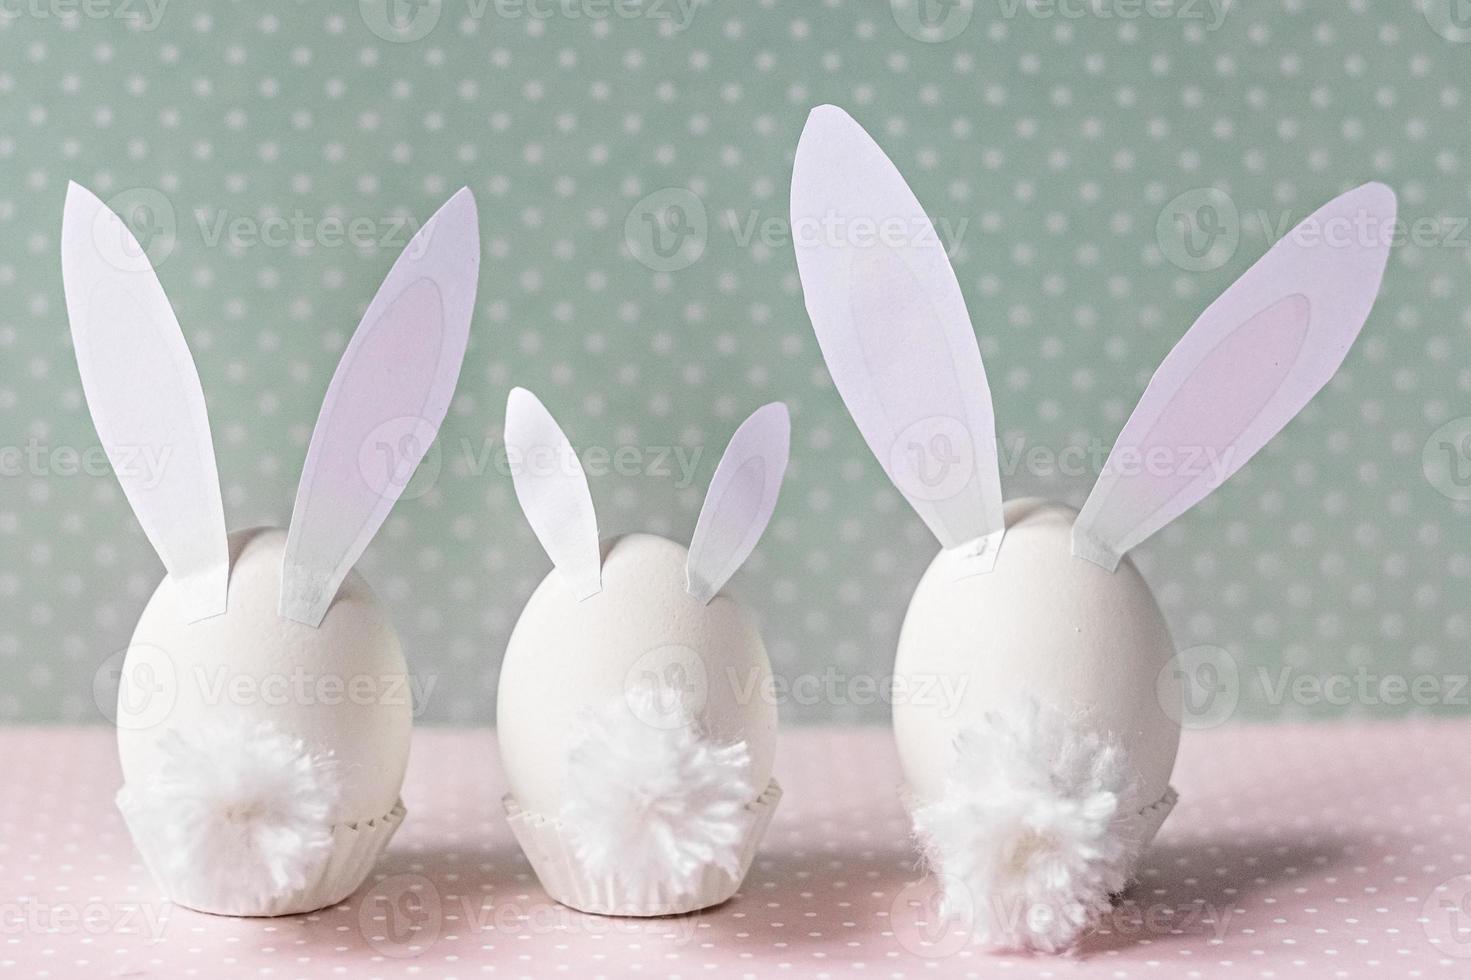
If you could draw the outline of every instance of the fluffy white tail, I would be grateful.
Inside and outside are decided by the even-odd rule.
[[[993,947],[1054,952],[1073,946],[1110,906],[1111,896],[1125,889],[1141,847],[1137,835],[1123,819],[1134,811],[1130,767],[1119,743],[1078,726],[1059,712],[1031,701],[1016,710],[988,714],[984,723],[965,730],[957,737],[956,755],[943,797],[914,811],[914,826],[929,865],[940,875],[945,914],[969,923],[974,940]]]
[[[658,692],[643,692],[619,698],[587,717],[572,739],[561,820],[574,837],[577,859],[591,876],[619,881],[622,890],[633,896],[688,894],[696,888],[706,867],[714,866],[739,877],[741,850],[751,819],[747,806],[757,797],[747,743],[719,744],[706,735],[684,703],[656,704]]]
[[[175,729],[162,735],[160,765],[144,787],[124,787],[118,802],[133,820],[141,820],[154,838],[165,843],[166,876],[204,879],[208,890],[237,904],[245,896],[253,904],[263,904],[307,886],[321,874],[331,853],[333,821],[341,790],[330,757],[311,754],[301,740],[282,733],[267,723],[242,726],[210,725],[190,732],[187,738]]]

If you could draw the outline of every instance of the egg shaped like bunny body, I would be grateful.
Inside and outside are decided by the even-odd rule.
[[[330,381],[307,452],[289,530],[259,528],[228,535],[204,393],[178,321],[144,253],[123,222],[91,193],[73,184],[68,190],[62,229],[62,267],[69,319],[86,403],[129,503],[168,573],[142,613],[122,664],[117,702],[118,745],[125,783],[116,798],[136,845],[161,889],[174,903],[212,913],[261,916],[307,912],[341,901],[363,882],[406,814],[399,797],[408,756],[413,694],[401,646],[384,607],[353,568],[431,443],[450,403],[468,339],[478,271],[478,227],[473,197],[463,189],[428,220],[392,267],[350,340]]]
[[[581,601],[554,569],[530,597],[511,635],[500,676],[497,700],[497,732],[510,790],[522,810],[543,814],[560,814],[568,779],[568,760],[560,748],[585,715],[624,701],[631,717],[658,728],[676,698],[698,715],[707,734],[720,743],[745,742],[749,750],[751,782],[763,788],[771,778],[777,727],[771,670],[763,642],[747,611],[724,593],[703,604],[689,594],[686,585],[687,548],[654,534],[635,533],[614,539],[603,548],[602,587],[597,594]]]
[[[281,618],[279,608],[285,529],[258,528],[230,535],[231,571],[226,614],[189,623],[184,599],[172,579],[165,578],[139,618],[124,665],[117,712],[119,753],[126,786],[157,786],[179,762],[179,751],[216,751],[215,766],[228,771],[240,750],[282,752],[298,766],[297,779],[283,784],[295,798],[278,799],[277,828],[288,829],[293,805],[330,802],[330,824],[358,840],[391,832],[403,819],[399,795],[408,759],[413,708],[412,690],[399,639],[382,604],[360,575],[349,572],[319,628]],[[234,915],[249,910],[234,887],[175,890],[174,900],[201,911]],[[338,876],[312,900],[331,905],[354,891],[362,879],[356,870]],[[256,746],[229,744],[239,731],[255,733]],[[170,860],[159,845],[149,862]]]
[[[943,547],[914,592],[897,645],[894,725],[918,841],[940,880],[944,904],[982,945],[1053,952],[1069,948],[1092,928],[1134,876],[1140,856],[1175,801],[1169,786],[1183,706],[1168,629],[1150,590],[1126,557],[1128,551],[1211,492],[1262,448],[1334,374],[1370,312],[1385,267],[1396,214],[1393,192],[1372,183],[1335,198],[1281,240],[1203,313],[1161,364],[1111,450],[1082,511],[1028,499],[1003,504],[993,406],[974,328],[945,246],[902,176],[867,133],[838,108],[814,108],[795,152],[791,227],[805,303],[834,384],[876,458]],[[890,229],[887,235],[856,234],[858,229]]]
[[[1140,841],[1142,847],[1168,812],[1173,798],[1169,785],[1180,734],[1180,686],[1169,666],[1175,652],[1167,624],[1147,584],[1127,559],[1112,573],[1072,555],[1073,508],[1027,497],[1006,504],[1007,533],[993,569],[989,574],[956,574],[960,559],[954,551],[941,551],[917,585],[901,628],[895,664],[896,679],[911,696],[894,700],[893,723],[901,764],[916,808],[942,800],[955,765],[960,733],[996,718],[1003,722],[1035,702],[1086,721],[1091,729],[1111,733],[1131,760],[1130,797],[1147,828]]]
[[[772,774],[778,720],[771,669],[762,640],[748,613],[720,589],[753,549],[772,513],[787,460],[790,426],[784,405],[767,405],[742,423],[718,465],[689,549],[657,535],[634,533],[599,544],[589,487],[576,454],[544,406],[525,389],[515,389],[507,403],[506,440],[518,501],[555,567],[531,595],[512,633],[499,681],[496,716],[500,751],[510,790],[505,801],[512,828],[549,895],[581,911],[619,915],[674,915],[719,904],[737,892],[781,796]]]

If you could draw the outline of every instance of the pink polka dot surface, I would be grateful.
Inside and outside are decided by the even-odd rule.
[[[920,873],[900,801],[900,779],[887,729],[795,729],[783,734],[777,773],[787,792],[757,863],[735,900],[702,914],[655,920],[611,919],[579,914],[547,900],[508,831],[498,801],[504,787],[489,731],[424,730],[417,733],[405,797],[410,816],[377,871],[351,900],[317,913],[271,920],[218,918],[172,907],[161,899],[135,853],[111,800],[119,778],[112,732],[98,729],[17,729],[0,734],[11,786],[0,806],[0,975],[23,977],[132,976],[316,978],[801,977],[1318,978],[1471,977],[1471,754],[1471,721],[1396,724],[1246,727],[1187,734],[1176,774],[1182,800],[1143,865],[1142,878],[1077,954],[1066,958],[993,954],[972,946],[958,926],[934,925],[933,890]]]

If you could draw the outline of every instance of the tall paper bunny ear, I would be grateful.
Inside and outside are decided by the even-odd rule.
[[[505,430],[505,439],[517,499],[533,530],[557,570],[563,574],[580,600],[601,592],[601,553],[593,501],[583,467],[567,438],[547,409],[530,391],[517,387],[508,396]]]
[[[1371,182],[1332,200],[1278,242],[1202,314],[1161,364],[1120,435],[1073,528],[1073,554],[1114,570],[1122,555],[1209,494],[1250,459],[1308,403],[1338,369],[1371,311],[1387,261],[1396,213],[1395,194],[1384,185]]]
[[[844,111],[829,105],[812,110],[797,147],[792,181],[791,218],[796,257],[807,308],[828,369],[855,422],[888,475],[945,548],[967,547],[974,553],[970,571],[989,572],[1005,529],[991,396],[972,324],[945,248],[909,187],[884,153]]]
[[[185,614],[191,622],[226,612],[229,558],[222,498],[202,387],[180,326],[144,251],[124,222],[88,190],[71,182],[65,199],[61,240],[62,270],[67,311],[83,389],[98,435],[140,525],[184,597]]]
[[[436,436],[451,401],[468,340],[478,280],[479,242],[477,210],[469,189],[461,189],[425,223],[396,260],[353,335],[330,382],[309,447],[296,499],[285,549],[280,615],[314,627],[320,624],[341,583],[377,531]]]
[[[709,602],[747,559],[761,537],[774,510],[788,461],[790,440],[790,416],[784,403],[774,402],[757,409],[735,432],[716,470],[696,524],[687,559],[687,591],[702,604]]]

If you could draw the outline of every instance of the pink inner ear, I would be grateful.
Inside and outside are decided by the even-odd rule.
[[[1132,458],[1119,461],[1122,479],[1114,495],[1124,492],[1124,483],[1128,483],[1127,515],[1120,514],[1110,522],[1127,528],[1143,521],[1189,488],[1197,501],[1238,469],[1257,448],[1234,445],[1278,393],[1302,352],[1309,331],[1311,311],[1307,296],[1294,293],[1265,308],[1230,333],[1204,357],[1169,401],[1156,409],[1157,420],[1135,446],[1117,445],[1113,453],[1133,453]],[[1126,503],[1116,498],[1113,507]]]
[[[429,405],[432,399],[448,398],[449,387],[437,382],[442,375],[457,373],[459,354],[452,349],[442,293],[434,280],[421,277],[403,289],[377,317],[357,330],[330,384],[308,452],[291,525],[284,565],[282,615],[313,625],[319,623],[343,578],[365,549],[408,482],[434,438],[446,404]]]
[[[717,467],[691,539],[687,564],[687,592],[702,604],[712,599],[752,553],[774,511],[790,450],[790,419],[785,404],[774,401],[758,409],[739,426]]]
[[[692,582],[706,587],[712,596],[734,574],[751,550],[747,545],[753,535],[758,539],[765,526],[765,516],[762,511],[767,465],[764,458],[756,456],[744,461],[721,491],[719,499],[708,500],[704,507],[711,509],[711,519],[702,523],[707,529],[697,548],[692,541],[689,570]]]
[[[351,505],[351,512],[340,516],[365,522],[386,497],[389,501],[398,498],[427,445],[416,450],[399,441],[434,437],[432,432],[423,433],[425,400],[438,373],[444,349],[444,317],[440,292],[432,280],[422,279],[412,284],[395,300],[343,366],[342,383],[321,444],[323,451],[313,474],[315,492],[333,497],[338,505]],[[324,520],[326,514],[314,513],[313,520]],[[321,503],[330,506],[334,501],[326,498]]]
[[[865,438],[890,478],[947,546],[968,541],[987,530],[982,479],[995,478],[994,424],[989,417],[977,417],[975,386],[985,380],[969,322],[960,326],[961,335],[946,329],[944,318],[901,253],[878,246],[853,250],[849,312],[853,331],[852,343],[863,374],[846,380],[869,388],[873,410],[858,420]],[[937,240],[932,246],[941,262],[947,261]]]

